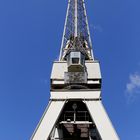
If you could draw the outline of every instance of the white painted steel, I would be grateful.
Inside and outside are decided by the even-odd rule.
[[[68,62],[64,61],[59,62],[61,61],[55,61],[53,64],[51,76],[51,79],[60,80],[64,80],[64,73],[68,71],[67,68],[67,63]],[[101,75],[99,62],[97,61],[89,61],[85,62],[85,63],[88,76],[88,79],[101,79]]]
[[[82,0],[83,2],[83,6],[85,10],[84,9],[84,13],[86,18],[86,24],[89,25],[88,22],[86,10],[85,4],[84,0]],[[91,47],[92,46],[91,35],[90,36],[89,26],[87,26],[88,33],[89,37],[89,41]],[[92,59],[94,60],[93,48],[90,47],[90,48],[92,51],[91,50]]]
[[[69,71],[67,69],[67,62],[63,62],[62,60],[62,62],[58,61],[55,61],[53,64],[51,76],[51,79],[56,79],[54,80],[59,79],[63,80],[62,79],[64,80],[64,72],[65,72]]]
[[[78,90],[80,91],[67,91],[55,92],[51,92],[51,99],[65,99],[63,100],[68,99],[83,99],[81,100],[88,99],[97,99],[97,100],[101,98],[101,91],[82,91]]]
[[[70,4],[70,0],[68,2],[68,4],[66,16],[64,28],[63,35],[62,39],[60,52],[59,57],[59,61],[61,61],[61,57],[63,56],[62,51],[63,53],[63,49],[64,39],[66,37],[64,37],[66,30],[66,25],[68,17],[68,13],[70,5],[69,2]]]
[[[51,84],[55,84],[59,85],[64,84],[64,80],[61,81],[55,80],[51,82],[53,83]]]
[[[88,80],[87,83],[90,84],[100,84],[100,81],[98,80],[94,81],[92,80]]]
[[[92,118],[95,124],[102,139],[103,140],[120,140],[108,116],[101,102],[102,101],[85,101],[86,104]]]
[[[61,121],[63,122],[60,122],[60,124],[93,124],[93,122],[85,121],[73,121],[69,122],[65,121]]]
[[[63,133],[62,129],[55,128],[54,136],[51,137],[51,140],[52,140],[55,139],[53,140],[58,139],[63,139]]]
[[[88,75],[88,79],[101,79],[101,75],[99,62],[97,61],[89,61],[85,63]]]
[[[33,135],[30,140],[47,140],[53,128],[54,127],[57,120],[60,114],[65,103],[65,101],[51,101],[43,116],[36,129]]]

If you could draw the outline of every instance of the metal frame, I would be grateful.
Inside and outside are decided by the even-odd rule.
[[[64,55],[64,50],[68,49],[67,48],[67,45],[69,41],[71,36],[77,37],[82,35],[82,36],[87,43],[87,48],[90,53],[87,53],[91,56],[88,58],[93,59],[94,59],[92,48],[91,38],[90,35],[88,23],[86,11],[85,4],[84,0],[69,0],[68,3],[66,18],[64,28],[62,40],[61,44],[61,48],[59,57],[59,61],[62,61],[62,59]]]
[[[60,62],[62,57],[63,53],[62,55],[63,51],[63,47],[64,41],[64,36],[66,32],[65,28],[66,30],[66,26],[68,18],[68,13],[70,5],[69,2],[70,4],[70,0],[68,2],[68,4],[66,16],[64,28],[62,40],[61,45],[60,53],[59,58],[59,60]]]
[[[43,115],[41,119],[30,140],[46,140],[63,139],[63,134],[59,128],[59,123],[72,125],[79,124],[91,124],[97,127],[97,140],[120,140],[102,104],[101,99],[101,78],[100,67],[99,63],[94,60],[93,56],[92,47],[86,11],[84,0],[69,0],[66,17],[65,24],[60,52],[59,61],[54,63],[51,76],[51,86],[54,88],[51,91],[51,96],[49,104]],[[65,82],[66,78],[64,77],[64,73],[68,71],[67,66],[67,62],[62,60],[64,54],[64,50],[68,44],[71,34],[73,34],[76,39],[80,36],[86,43],[87,41],[87,47],[85,49],[89,55],[89,59],[85,63],[87,75],[86,79],[88,80],[85,83],[87,88],[76,88],[71,89],[65,87],[67,86]],[[73,102],[79,102],[85,103],[86,110],[81,110],[81,113],[87,111],[90,117],[89,122],[86,115],[81,115],[86,119],[78,119],[78,111],[74,106],[72,113],[72,121],[68,119],[61,120],[61,114],[65,111],[66,113],[65,107],[66,103]],[[85,45],[78,45],[84,42],[80,42],[77,46],[82,47]],[[72,111],[69,108],[68,111]],[[76,85],[74,82],[71,83]],[[81,32],[83,33],[81,37]],[[70,32],[70,34],[66,35]],[[71,117],[71,116],[67,117],[67,118]],[[90,135],[89,138],[91,140]],[[76,118],[77,115],[77,120]]]

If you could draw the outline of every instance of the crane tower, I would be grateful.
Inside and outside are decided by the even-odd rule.
[[[65,23],[61,46],[59,59],[58,61],[54,61],[52,69],[51,78],[51,87],[50,100],[48,105],[30,140],[120,140],[102,104],[101,91],[101,85],[102,81],[100,69],[100,65],[98,61],[94,59],[88,23],[86,11],[85,4],[84,0],[69,0],[68,5]]]

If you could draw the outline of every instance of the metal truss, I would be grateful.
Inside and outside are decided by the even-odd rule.
[[[84,39],[84,41],[86,44],[86,50],[88,51],[87,54],[89,55],[89,59],[93,59],[92,46],[90,35],[88,23],[86,11],[85,4],[84,0],[69,0],[68,3],[67,13],[65,23],[63,35],[62,40],[60,54],[59,60],[63,60],[64,55],[67,53],[64,51],[68,49],[66,48],[71,38],[79,38],[80,42]],[[73,47],[73,44],[72,45]]]

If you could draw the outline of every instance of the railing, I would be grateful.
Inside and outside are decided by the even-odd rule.
[[[89,121],[89,115],[87,111],[74,111],[76,112],[72,111],[66,111],[64,114],[64,121],[74,121],[74,113],[75,115],[75,120],[78,121]]]

